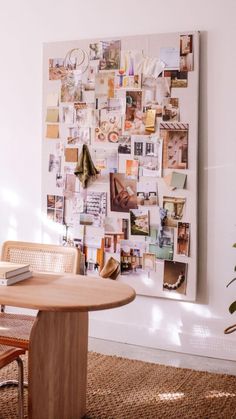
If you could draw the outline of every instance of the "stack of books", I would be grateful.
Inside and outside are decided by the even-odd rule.
[[[32,273],[29,268],[30,268],[30,265],[26,264],[22,264],[14,263],[10,262],[0,261],[0,285],[5,286],[12,285],[18,282],[31,277]]]

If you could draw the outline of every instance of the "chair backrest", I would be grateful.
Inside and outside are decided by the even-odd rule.
[[[30,264],[30,268],[32,271],[58,273],[71,273],[76,274],[80,272],[80,250],[74,247],[65,247],[57,245],[12,241],[7,241],[3,243],[2,252],[2,260],[18,263],[26,264]]]

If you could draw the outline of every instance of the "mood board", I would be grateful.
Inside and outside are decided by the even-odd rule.
[[[108,262],[119,262],[120,273],[115,280],[130,284],[139,295],[194,301],[196,297],[197,273],[197,203],[199,49],[199,32],[183,32],[179,33],[156,34],[59,42],[43,44],[43,159],[42,200],[44,237],[49,236],[66,246],[76,246],[83,252],[85,260],[84,275],[98,277]],[[90,173],[90,166],[95,168],[96,172]]]

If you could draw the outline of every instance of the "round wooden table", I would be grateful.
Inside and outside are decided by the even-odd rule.
[[[0,304],[39,310],[30,336],[29,353],[29,419],[75,419],[82,418],[86,412],[87,355],[88,351],[88,311],[116,308],[129,303],[135,299],[135,291],[128,285],[107,279],[100,279],[77,275],[36,274],[31,278],[20,282],[14,285],[6,287],[2,286],[0,290]]]

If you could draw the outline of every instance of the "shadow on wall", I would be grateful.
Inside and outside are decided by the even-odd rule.
[[[208,259],[207,248],[208,244],[207,240],[208,212],[207,208],[208,204],[208,169],[207,171],[208,163],[208,99],[207,95],[208,89],[208,35],[206,31],[200,33],[200,72],[199,95],[199,133],[198,170],[198,282],[197,303],[207,304],[209,299],[208,278],[207,279],[208,265]]]

